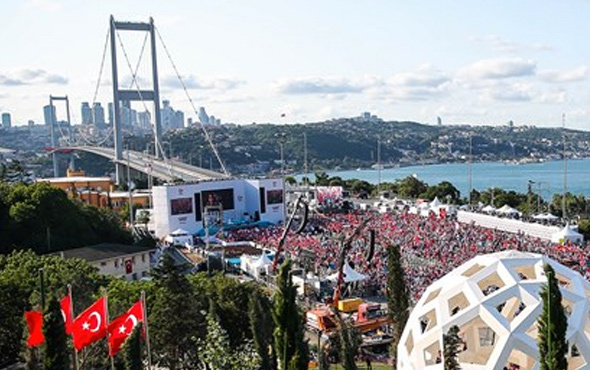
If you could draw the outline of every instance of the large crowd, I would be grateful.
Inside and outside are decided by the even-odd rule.
[[[335,272],[342,244],[368,216],[369,220],[352,244],[345,257],[346,261],[357,271],[368,276],[366,290],[377,295],[386,294],[387,270],[387,245],[393,245],[401,248],[407,283],[414,301],[418,300],[425,289],[433,282],[476,255],[508,250],[516,250],[544,254],[572,268],[582,274],[586,279],[590,278],[590,257],[586,256],[590,249],[590,244],[576,245],[570,243],[558,244],[521,234],[515,234],[457,222],[453,217],[423,217],[400,210],[385,214],[358,211],[350,213],[337,213],[314,215],[303,233],[298,234],[288,233],[282,254],[303,264],[311,255],[314,272],[324,275]],[[274,251],[283,232],[283,227],[240,229],[231,231],[226,237],[231,241],[251,241]],[[375,230],[374,254],[370,252],[370,229]]]

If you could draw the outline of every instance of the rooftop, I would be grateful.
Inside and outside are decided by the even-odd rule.
[[[147,248],[140,246],[133,245],[113,244],[103,243],[100,244],[57,252],[65,258],[80,258],[90,262],[110,259],[133,254],[155,251],[155,248]]]
[[[63,182],[67,183],[78,182],[94,182],[98,181],[105,182],[110,182],[112,178],[108,177],[100,177],[78,176],[74,176],[72,177],[62,177],[48,178],[38,179],[37,182],[61,183]]]

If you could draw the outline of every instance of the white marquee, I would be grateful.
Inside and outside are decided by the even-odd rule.
[[[537,342],[537,321],[542,311],[542,303],[538,293],[546,281],[542,266],[548,262],[554,269],[559,282],[568,321],[567,339],[570,345],[568,370],[579,369],[590,369],[590,284],[578,273],[542,255],[515,251],[506,251],[492,254],[478,256],[462,265],[428,287],[411,314],[398,346],[398,370],[443,369],[442,358],[442,336],[452,325],[458,325],[463,343],[458,356],[461,368],[465,370],[504,369],[539,370]]]

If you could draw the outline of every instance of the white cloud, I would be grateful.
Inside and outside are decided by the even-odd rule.
[[[567,98],[567,94],[566,91],[561,90],[559,91],[545,92],[541,94],[539,94],[537,98],[535,100],[541,103],[557,104],[561,104],[566,102]]]
[[[503,53],[510,53],[510,54],[527,51],[547,51],[553,49],[549,45],[542,43],[524,44],[515,42],[504,38],[498,35],[488,35],[484,36],[480,36],[472,37],[469,40],[475,43],[485,45],[491,48],[493,51]]]
[[[505,85],[490,89],[485,90],[480,97],[483,101],[510,102],[525,102],[532,101],[535,96],[531,86],[527,84],[513,84],[509,85]]]
[[[548,70],[539,72],[539,77],[546,82],[555,83],[577,82],[586,80],[590,74],[590,68],[586,66],[581,66],[576,68],[568,70],[562,71]]]
[[[362,84],[345,78],[327,77],[301,77],[299,78],[287,78],[279,80],[274,84],[274,88],[279,92],[285,94],[332,94],[355,93],[360,93],[367,87]]]
[[[229,77],[207,78],[202,78],[192,75],[182,76],[182,78],[187,89],[204,90],[217,90],[224,91],[233,89],[246,83],[245,82],[236,78]],[[181,88],[182,86],[176,75],[169,75],[162,78],[161,81],[163,87],[174,88]]]
[[[532,60],[527,60],[520,58],[497,58],[493,59],[484,59],[473,63],[459,70],[457,74],[459,78],[472,79],[499,79],[517,77],[530,76],[535,74],[536,68],[536,62]]]
[[[53,84],[64,85],[68,83],[67,77],[57,74],[48,72],[42,69],[33,69],[26,68],[17,70],[6,73],[0,73],[0,86],[13,86],[34,85]]]
[[[217,90],[224,91],[234,89],[246,83],[239,79],[231,77],[202,78],[192,75],[182,76],[182,78],[187,89],[192,90]],[[162,86],[175,89],[183,88],[176,75],[169,75],[162,78],[161,81]]]
[[[416,87],[420,86],[427,87],[437,87],[451,80],[441,71],[429,64],[425,64],[420,66],[415,72],[405,72],[396,74],[389,79],[387,82],[395,86],[401,86]]]

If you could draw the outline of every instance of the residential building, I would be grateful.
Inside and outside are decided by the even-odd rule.
[[[84,259],[93,266],[97,268],[99,273],[103,275],[108,275],[129,280],[137,280],[147,277],[151,269],[151,255],[156,252],[156,248],[146,248],[142,246],[103,243],[101,244],[66,250],[58,253],[64,258],[77,258]]]
[[[100,102],[95,102],[92,108],[92,112],[93,122],[96,126],[101,127],[105,127],[106,125],[104,110],[104,108],[102,107]]]

